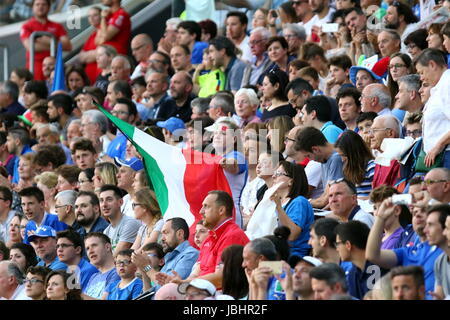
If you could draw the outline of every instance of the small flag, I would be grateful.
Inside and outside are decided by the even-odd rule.
[[[56,91],[57,90],[66,90],[65,78],[64,63],[62,55],[62,44],[63,43],[59,42],[57,51],[56,62],[52,87],[52,92]]]

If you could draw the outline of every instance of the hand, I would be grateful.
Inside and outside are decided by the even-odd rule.
[[[171,278],[170,282],[172,283],[176,283],[178,284],[182,282],[183,281],[180,275],[174,270],[172,270],[172,273],[175,275]]]
[[[232,174],[237,174],[239,170],[237,160],[232,158],[221,158],[219,162],[219,164],[223,169],[223,170],[227,171]]]
[[[111,11],[108,7],[108,9],[103,9],[101,13],[101,17],[103,18],[107,18],[111,13]]]
[[[159,272],[157,272],[155,276],[155,279],[158,284],[162,286],[172,281],[173,278],[174,280],[174,276],[171,276],[165,273]]]
[[[335,78],[331,78],[331,79],[327,81],[326,86],[326,87],[329,91],[334,85],[335,87],[336,81],[336,79]]]
[[[443,148],[438,145],[437,145],[431,149],[426,155],[425,160],[425,164],[427,167],[431,167],[435,162],[435,160],[436,158],[443,149]]]
[[[256,285],[260,288],[266,290],[268,285],[269,278],[271,277],[272,273],[272,269],[268,267],[258,267],[257,269],[253,270],[252,274],[252,278],[253,278]]]
[[[433,298],[433,300],[444,300],[442,299],[446,298],[437,292],[430,291],[428,292]]]
[[[277,208],[280,208],[281,206],[281,198],[278,194],[278,192],[275,192],[270,198],[270,200],[275,202]]]
[[[393,215],[395,210],[395,206],[397,206],[392,203],[392,197],[389,197],[383,201],[377,211],[377,217],[383,220],[384,221],[386,221],[386,219]]]
[[[277,17],[273,17],[272,12],[276,12],[276,11],[272,9],[273,10],[269,10],[267,18],[269,26],[270,25],[275,25]]]
[[[139,270],[143,271],[143,268],[148,265],[151,264],[150,258],[145,254],[133,252],[131,259],[132,261],[136,266]]]
[[[425,190],[412,194],[412,206],[415,207],[422,208],[426,208],[431,198],[430,194]]]

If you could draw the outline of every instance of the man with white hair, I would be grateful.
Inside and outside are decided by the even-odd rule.
[[[127,57],[126,57],[122,55],[118,55],[113,58],[113,59],[111,63],[111,75],[109,79],[110,82],[116,80],[120,80],[129,81],[130,77],[131,70],[131,66],[130,62]]]
[[[252,123],[260,123],[261,121],[259,117],[256,114],[257,109],[259,104],[259,100],[257,95],[254,90],[245,88],[241,88],[236,92],[234,101],[235,105],[236,113],[232,117],[240,128],[244,128],[247,124]]]
[[[131,79],[134,79],[140,76],[144,76],[147,70],[148,65],[148,61],[150,57],[153,52],[153,43],[151,38],[145,33],[142,33],[137,35],[132,39],[131,44],[131,49],[132,53],[138,64],[135,68],[131,76]]]
[[[109,145],[111,141],[107,134],[108,125],[108,121],[105,115],[101,111],[97,110],[89,110],[84,112],[81,119],[81,130],[83,137],[91,140],[98,153],[100,154],[99,158],[106,153]]]
[[[0,300],[31,300],[31,298],[27,297],[25,293],[24,276],[22,272],[16,263],[9,261],[0,261]]]
[[[177,28],[178,24],[182,21],[179,17],[175,17],[168,19],[166,22],[166,26],[165,31],[163,36],[158,43],[157,48],[158,51],[161,51],[167,53],[168,55],[170,51],[173,44],[175,44],[177,39]]]
[[[375,118],[369,131],[370,143],[370,147],[375,155],[381,153],[381,144],[385,138],[400,138],[402,127],[400,121],[392,115],[383,115]],[[383,184],[393,186],[397,179],[400,167],[398,160],[392,159],[389,166],[383,166],[378,163],[375,167],[374,176],[372,184],[372,187],[375,188]]]
[[[294,23],[290,23],[283,26],[283,37],[287,40],[288,44],[288,54],[291,56],[297,57],[300,48],[306,40],[307,37],[306,32],[304,27]]]
[[[77,192],[73,190],[64,190],[55,195],[55,201],[56,199],[55,208],[55,212],[58,216],[58,220],[65,223],[69,226],[76,230],[82,227],[78,224],[75,213],[75,203],[77,196]]]
[[[257,27],[252,30],[249,37],[249,44],[252,57],[249,63],[244,70],[243,78],[242,80],[241,87],[248,85],[255,85],[260,77],[266,70],[271,64],[271,62],[268,56],[266,49],[266,45],[268,40],[271,36],[270,32],[267,28],[261,27]]]
[[[361,112],[376,112],[379,116],[384,115],[389,115],[392,113],[390,109],[391,103],[391,96],[387,87],[382,84],[377,83],[366,86],[363,90],[361,96]]]

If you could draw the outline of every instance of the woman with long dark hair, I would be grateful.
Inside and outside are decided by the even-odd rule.
[[[336,149],[343,161],[343,174],[345,178],[355,184],[358,198],[367,199],[372,189],[372,182],[375,168],[375,164],[372,153],[360,135],[352,131],[344,131],[338,139],[335,144]]]
[[[243,257],[243,245],[231,245],[225,249],[222,253],[221,258],[223,264],[222,279],[222,293],[231,296],[237,300],[246,298],[248,294],[249,290],[249,286],[245,272],[244,268],[242,267]]]
[[[261,119],[264,122],[274,117],[284,115],[294,117],[296,113],[295,109],[288,103],[287,97],[285,93],[285,89],[289,81],[288,77],[286,73],[279,69],[273,69],[265,73],[262,84],[262,97],[265,107]]]

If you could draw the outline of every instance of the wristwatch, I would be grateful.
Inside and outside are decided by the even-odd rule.
[[[152,269],[151,265],[147,265],[142,269],[146,272],[147,272],[151,270]]]

